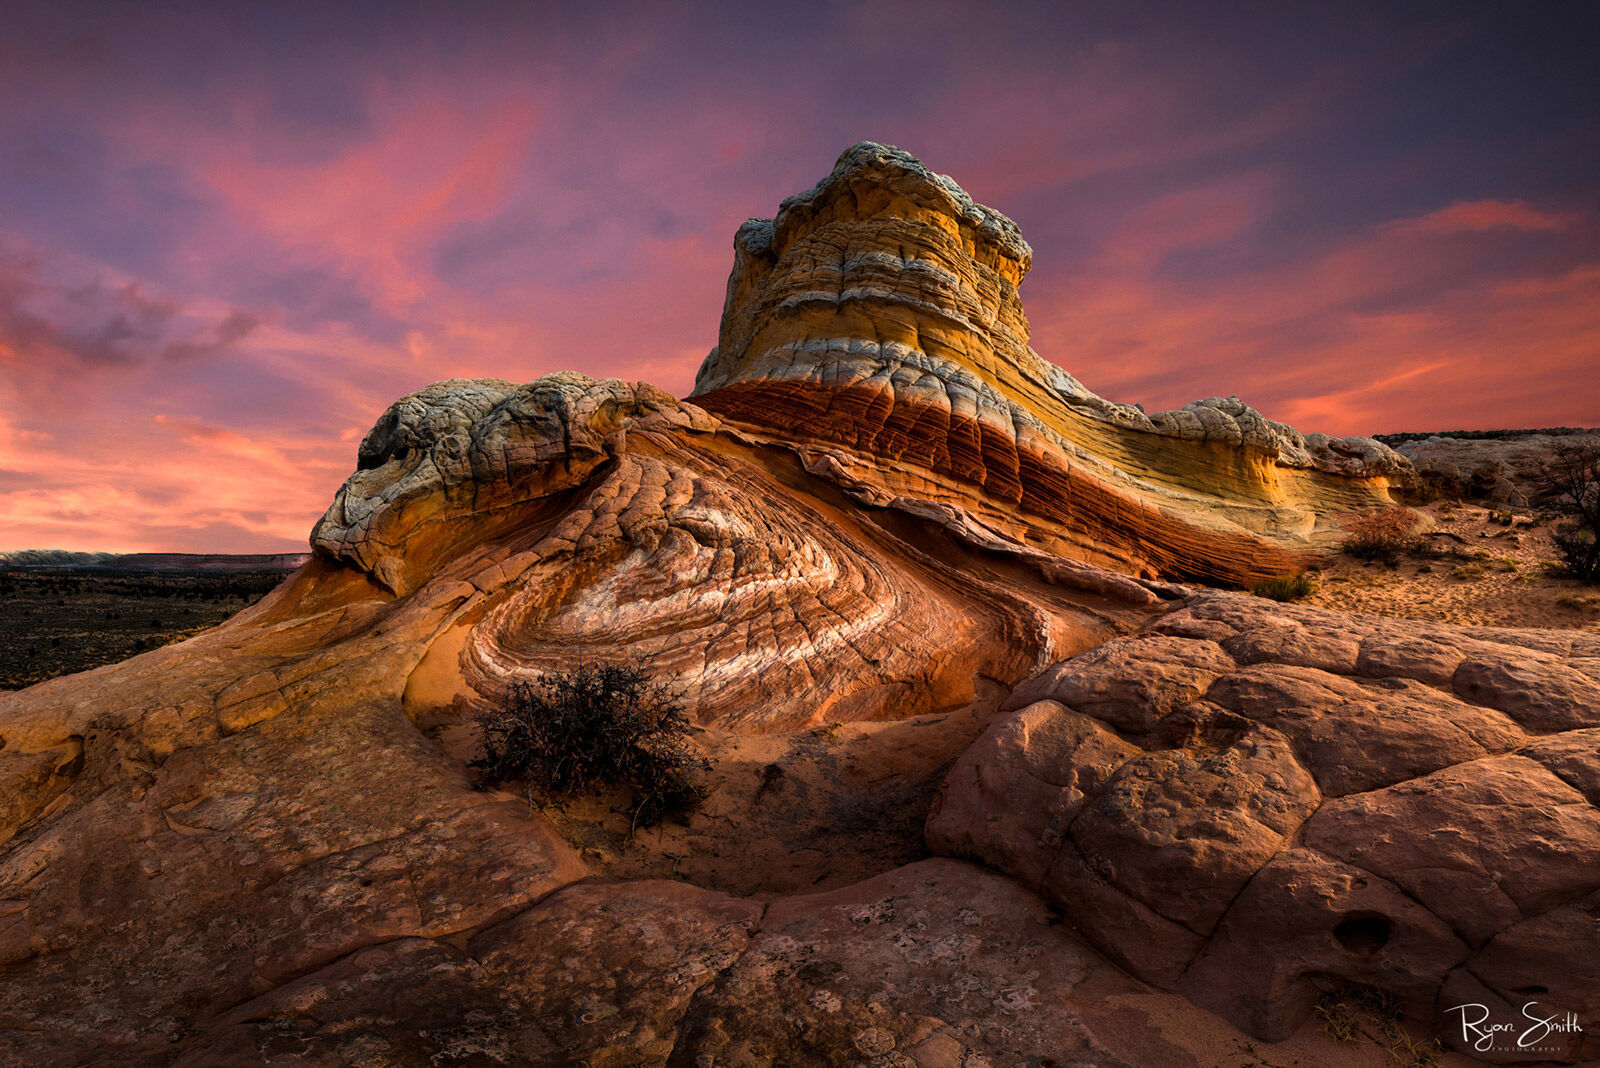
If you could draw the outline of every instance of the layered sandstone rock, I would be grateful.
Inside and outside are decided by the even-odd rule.
[[[679,681],[699,722],[759,729],[900,715],[970,702],[976,672],[1011,684],[1051,660],[1055,652],[1159,602],[1162,588],[1039,561],[1021,545],[1010,554],[1042,571],[1035,585],[988,582],[920,547],[945,535],[974,548],[983,544],[958,515],[889,507],[905,521],[891,527],[851,506],[832,483],[799,469],[789,452],[752,442],[700,409],[648,387],[566,373],[518,387],[494,380],[445,382],[396,402],[362,443],[361,464],[312,534],[318,555],[361,570],[394,594],[439,584],[447,574],[474,592],[407,692],[408,707],[422,722],[445,713],[459,700],[502,699],[512,685],[579,658],[644,660]],[[1042,593],[1054,582],[1086,589],[1079,598]]]
[[[113,666],[0,697],[0,834],[10,840],[0,861],[0,1018],[26,1024],[8,1037],[8,1055],[39,1063],[106,1055],[157,1062],[254,997],[313,997],[295,983],[321,968],[355,1014],[370,991],[350,975],[355,953],[417,939],[458,941],[484,931],[588,873],[575,850],[521,800],[475,791],[461,761],[417,728],[447,728],[516,682],[582,658],[640,660],[677,683],[698,720],[725,730],[774,731],[832,720],[900,718],[967,703],[982,677],[1013,684],[1051,659],[1133,626],[1162,602],[1148,585],[979,549],[951,516],[859,507],[833,483],[807,474],[789,452],[748,442],[705,413],[647,387],[561,374],[520,388],[495,380],[446,383],[396,403],[361,446],[360,465],[312,536],[316,557],[264,602],[198,638]],[[401,956],[449,971],[450,952],[413,946]],[[532,1031],[506,1048],[569,1050],[570,1034],[546,1048]]]
[[[1017,293],[1033,254],[1010,219],[975,203],[954,183],[898,149],[865,142],[849,149],[816,188],[783,202],[774,220],[751,220],[739,229],[719,343],[697,376],[695,400],[715,413],[833,457],[845,468],[874,467],[873,479],[892,491],[961,504],[1027,544],[1145,574],[1238,581],[1284,571],[1333,514],[1385,503],[1390,485],[1410,478],[1409,463],[1376,441],[1301,434],[1232,398],[1200,400],[1179,411],[1154,414],[1104,400],[1028,347],[1029,328]]]

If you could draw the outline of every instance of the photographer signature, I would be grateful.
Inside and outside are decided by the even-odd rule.
[[[1491,1022],[1489,1006],[1474,1003],[1455,1006],[1445,1011],[1461,1013],[1462,1041],[1476,1051],[1485,1052],[1497,1049],[1531,1051],[1547,1049],[1537,1044],[1553,1036],[1581,1033],[1582,1029],[1576,1013],[1558,1011],[1547,1015],[1539,1003],[1530,1001],[1521,1008],[1524,1021]],[[1509,1041],[1515,1032],[1515,1046],[1498,1046],[1497,1039],[1503,1035]]]

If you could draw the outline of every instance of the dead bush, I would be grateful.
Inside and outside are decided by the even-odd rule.
[[[478,714],[484,755],[471,763],[488,782],[516,781],[549,793],[579,795],[603,788],[625,786],[633,793],[629,813],[635,826],[650,826],[668,817],[681,817],[696,807],[704,797],[704,789],[695,781],[694,772],[707,764],[693,753],[687,740],[690,727],[680,700],[665,686],[635,666],[587,665],[573,671],[547,673],[534,683],[516,685],[509,701]]]
[[[1346,536],[1340,545],[1341,551],[1361,559],[1395,563],[1404,555],[1419,551],[1423,546],[1423,540],[1415,532],[1418,522],[1417,514],[1402,506],[1393,506],[1359,516],[1345,523]]]
[[[1545,476],[1554,499],[1552,505],[1562,520],[1549,534],[1561,557],[1564,572],[1586,583],[1600,582],[1600,447],[1592,443],[1559,446],[1545,469]]]

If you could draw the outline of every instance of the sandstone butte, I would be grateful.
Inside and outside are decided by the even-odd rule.
[[[0,1061],[9,1064],[1165,1065],[1390,1063],[1385,1049],[1335,1044],[1313,1015],[1320,993],[1343,984],[1386,991],[1424,1036],[1464,1002],[1514,1018],[1529,1000],[1575,1014],[1584,1029],[1552,1035],[1537,1052],[1472,1057],[1596,1063],[1600,1021],[1600,638],[1594,632],[1456,627],[1283,605],[1225,589],[1293,569],[1328,546],[1339,516],[1388,504],[1413,475],[1408,462],[1374,441],[1300,433],[1228,398],[1155,414],[1101,399],[1031,349],[1018,290],[1032,258],[1015,225],[901,151],[864,142],[815,187],[739,228],[721,332],[688,401],[646,385],[561,372],[530,383],[452,379],[395,402],[360,445],[358,465],[312,533],[313,557],[269,597],[213,630],[131,660],[0,696]],[[712,797],[690,821],[609,852],[577,834],[592,825],[470,781],[471,711],[543,670],[571,665],[576,650],[591,661],[648,662],[682,686],[712,765]]]

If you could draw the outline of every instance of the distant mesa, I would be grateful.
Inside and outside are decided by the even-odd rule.
[[[1535,986],[1600,1037],[1595,910],[1600,899],[1600,638],[1591,632],[1452,627],[1290,606],[1216,588],[1296,570],[1328,547],[1340,516],[1388,505],[1418,477],[1410,462],[1374,439],[1302,434],[1227,397],[1153,415],[1103,399],[1033,351],[1017,291],[1033,257],[1015,225],[900,150],[863,142],[814,188],[740,228],[719,339],[687,400],[648,385],[560,372],[525,384],[490,378],[445,380],[394,402],[360,444],[356,467],[311,533],[311,556],[274,592],[215,629],[121,663],[0,695],[0,1060],[9,1063],[467,1063],[997,1064],[1069,1056],[1094,1064],[1215,1063],[1217,1049],[1284,1040],[1273,1062],[1329,1063],[1311,1014],[1330,981],[1387,991],[1417,1024],[1464,1000],[1511,1012]],[[711,801],[682,831],[591,840],[519,792],[474,789],[462,757],[473,712],[576,662],[645,664],[681,690],[716,778]],[[1557,1058],[1596,1060],[1595,1040],[1566,1034]]]

